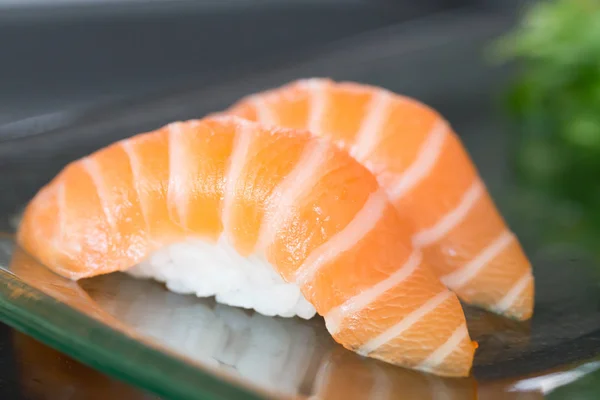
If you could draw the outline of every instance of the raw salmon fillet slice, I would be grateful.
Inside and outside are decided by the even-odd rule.
[[[531,266],[518,241],[499,213],[467,152],[447,121],[434,110],[418,101],[373,86],[315,78],[293,82],[282,87],[245,97],[224,113],[269,125],[308,130],[335,143],[374,173],[400,215],[413,223],[412,242],[422,249],[428,262],[432,265],[440,279],[464,301],[519,320],[529,319],[533,313],[534,283]]]
[[[476,346],[470,339],[462,309],[457,297],[442,284],[410,240],[410,232],[371,173],[345,152],[305,131],[267,127],[235,117],[216,117],[177,123],[115,143],[67,166],[33,198],[26,208],[17,236],[20,245],[52,270],[68,278],[77,279],[131,269],[161,247],[193,237],[216,243],[224,237],[243,256],[261,253],[286,282],[293,282],[326,322],[327,328],[335,340],[350,350],[397,365],[447,376],[466,376],[470,371]]]

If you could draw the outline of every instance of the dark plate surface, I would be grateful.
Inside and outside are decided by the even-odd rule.
[[[11,231],[11,219],[37,190],[68,162],[118,139],[155,128],[171,121],[199,117],[224,108],[243,95],[304,77],[319,76],[376,84],[420,99],[440,110],[451,122],[464,141],[505,218],[519,237],[533,265],[536,278],[536,307],[533,320],[520,324],[473,309],[467,310],[472,337],[481,343],[475,361],[474,374],[482,388],[590,359],[600,353],[600,293],[597,276],[598,265],[581,247],[560,245],[560,241],[548,241],[538,218],[548,221],[566,217],[550,205],[536,202],[537,217],[532,217],[529,193],[512,183],[509,165],[509,127],[503,120],[494,100],[505,81],[506,71],[485,65],[483,51],[490,40],[505,30],[510,21],[488,15],[464,16],[441,16],[433,23],[392,28],[339,44],[323,55],[291,65],[272,68],[223,85],[202,87],[114,105],[103,109],[56,115],[58,122],[52,129],[46,130],[23,123],[0,128],[0,182],[4,194],[0,196],[1,228]],[[454,397],[476,390],[472,379],[463,381],[432,378],[358,358],[335,345],[326,333],[319,318],[309,322],[268,318],[215,304],[210,301],[168,293],[160,285],[115,274],[74,284],[52,277],[54,288],[44,287],[47,277],[39,266],[24,270],[14,263],[5,267],[26,283],[56,297],[56,287],[69,287],[103,314],[113,317],[126,327],[191,361],[217,370],[216,376],[235,377],[233,387],[239,379],[267,392],[275,391],[290,395],[309,395],[333,388],[339,392],[355,378],[354,391],[368,398],[379,379],[392,394],[399,382],[412,382],[414,390],[430,390],[441,385]],[[228,346],[218,341],[220,335],[231,335]],[[3,241],[7,255],[13,252],[9,239]],[[72,306],[73,298],[63,299]],[[257,370],[271,371],[261,375]]]

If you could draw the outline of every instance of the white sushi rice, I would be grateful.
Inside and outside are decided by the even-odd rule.
[[[224,240],[220,240],[216,245],[199,239],[190,239],[184,242],[174,244],[157,251],[144,261],[126,272],[137,278],[151,278],[165,283],[168,289],[174,292],[184,294],[194,294],[201,298],[215,296],[217,302],[227,305],[252,309],[263,315],[272,316],[291,317],[298,316],[305,319],[311,319],[316,313],[314,307],[305,299],[297,285],[285,282],[272,266],[263,258],[258,256],[242,257]]]

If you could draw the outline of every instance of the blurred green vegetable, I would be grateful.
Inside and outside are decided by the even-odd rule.
[[[600,204],[600,0],[556,0],[536,3],[528,9],[518,27],[497,43],[495,54],[502,60],[517,60],[519,69],[508,95],[508,107],[519,128],[515,151],[518,176],[528,184],[588,206]]]
[[[600,262],[600,183],[600,0],[553,0],[537,2],[526,9],[518,26],[498,41],[493,49],[493,55],[502,62],[515,61],[515,75],[507,90],[506,107],[514,123],[513,164],[516,177],[523,190],[530,194],[531,201],[524,201],[521,197],[515,200],[529,222],[538,227],[544,226],[544,242],[569,243],[587,247]]]

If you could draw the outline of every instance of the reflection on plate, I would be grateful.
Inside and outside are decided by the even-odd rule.
[[[215,367],[240,376],[275,393],[291,396],[302,396],[323,399],[346,399],[391,398],[400,391],[413,400],[434,393],[443,393],[449,399],[473,398],[476,386],[473,379],[446,379],[391,366],[377,361],[361,357],[336,344],[327,333],[321,317],[308,321],[295,318],[274,318],[216,303],[211,300],[179,295],[169,292],[160,284],[150,281],[137,280],[124,274],[112,274],[82,281],[81,286],[90,297],[106,311],[137,331],[159,342],[164,346],[197,362]]]
[[[189,296],[176,294],[168,291],[155,282],[134,279],[124,274],[112,274],[80,282],[81,286],[94,301],[104,310],[137,331],[167,348],[195,362],[235,374],[270,390],[291,395],[301,394],[302,388],[308,385],[309,389],[314,377],[314,366],[319,365],[325,351],[330,345],[324,331],[318,329],[319,320],[308,323],[295,319],[273,318]]]
[[[10,271],[32,286],[127,335],[203,368],[214,369],[264,389],[278,398],[345,399],[394,399],[399,393],[412,399],[541,399],[549,392],[595,370],[600,363],[592,362],[571,370],[558,370],[535,374],[516,379],[488,380],[442,378],[393,366],[374,360],[361,357],[336,344],[326,332],[321,317],[308,321],[295,318],[274,318],[219,304],[210,299],[204,299],[172,293],[156,282],[136,279],[121,273],[106,275],[74,283],[50,272],[18,248],[12,256]],[[478,310],[469,310],[470,328],[480,341],[482,350],[478,357],[489,363],[504,349],[514,353],[530,347],[530,325],[507,320]],[[15,340],[17,353],[22,364],[48,365],[61,359],[39,350],[37,342],[17,336]],[[68,382],[67,373],[77,376],[78,372],[42,367],[33,370],[23,369],[23,382],[31,382],[31,375],[50,374],[44,378],[57,387],[53,389],[58,394]],[[7,237],[0,241],[0,248],[5,255],[13,251],[12,239]],[[106,389],[120,393],[129,389],[118,386]],[[104,378],[91,377],[91,388]],[[85,392],[84,386],[77,386],[74,390]],[[137,399],[138,393],[127,398]]]

